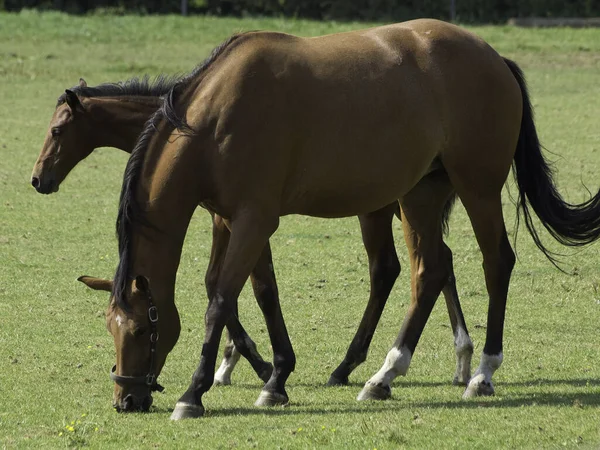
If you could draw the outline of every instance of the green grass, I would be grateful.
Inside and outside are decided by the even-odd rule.
[[[442,301],[432,314],[407,377],[395,381],[392,400],[381,403],[359,403],[354,400],[364,381],[379,368],[398,331],[409,301],[408,270],[402,272],[375,335],[368,361],[353,373],[350,387],[326,388],[322,385],[342,357],[358,323],[368,295],[367,263],[356,219],[326,220],[294,216],[284,218],[272,242],[283,309],[299,362],[288,383],[291,406],[268,410],[252,407],[261,386],[247,363],[241,362],[233,377],[234,386],[215,388],[205,395],[206,418],[171,424],[168,413],[188,383],[199,357],[206,303],[203,280],[210,248],[210,221],[207,213],[199,209],[189,230],[180,267],[176,294],[183,325],[182,334],[160,378],[167,391],[156,396],[151,414],[118,415],[111,408],[112,386],[107,374],[114,361],[113,343],[103,324],[107,295],[90,291],[74,280],[81,274],[111,277],[117,262],[114,222],[126,155],[111,149],[97,151],[77,167],[54,196],[40,196],[29,185],[29,177],[58,95],[82,76],[92,85],[148,73],[189,71],[231,32],[252,29],[275,29],[303,35],[315,35],[357,28],[365,24],[263,19],[235,19],[160,17],[81,17],[27,12],[17,15],[0,14],[0,369],[0,446],[4,448],[55,448],[88,446],[94,448],[380,448],[598,448],[600,444],[600,260],[598,244],[582,252],[566,250],[565,275],[554,269],[537,249],[523,227],[517,241],[518,263],[513,274],[506,323],[504,364],[495,376],[496,397],[462,402],[462,390],[450,385],[454,367],[452,338]],[[559,187],[569,201],[581,201],[587,194],[580,181],[597,190],[600,170],[600,30],[535,30],[504,27],[478,27],[473,30],[523,67],[529,80],[541,140],[555,155]],[[447,244],[454,250],[456,275],[468,325],[476,345],[474,366],[483,347],[487,303],[479,252],[463,208],[456,207]],[[265,357],[271,356],[265,326],[248,288],[240,296],[241,319]],[[394,224],[402,266],[408,266],[398,221]],[[505,206],[508,228],[514,232],[514,207],[506,195]]]

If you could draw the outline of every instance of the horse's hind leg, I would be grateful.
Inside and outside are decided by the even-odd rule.
[[[391,290],[400,272],[400,265],[395,249],[392,231],[392,219],[398,208],[397,203],[393,203],[377,211],[359,217],[364,245],[368,255],[371,291],[368,303],[357,331],[341,364],[333,371],[327,384],[331,386],[348,384],[348,375],[360,364],[365,361],[369,346]]]
[[[471,361],[473,353],[473,344],[469,335],[462,310],[459,300],[453,268],[453,264],[452,253],[449,247],[443,242],[443,249],[447,266],[448,276],[447,282],[442,290],[445,299],[454,337],[454,345],[456,357],[456,369],[452,384],[459,385],[465,385],[469,382],[471,369]]]
[[[499,367],[503,359],[502,350],[503,330],[508,289],[511,274],[515,261],[515,257],[509,242],[503,219],[501,200],[501,190],[493,194],[486,195],[485,191],[473,192],[467,192],[461,195],[461,199],[466,209],[471,221],[478,243],[483,255],[483,265],[487,290],[489,297],[486,340],[480,364],[470,381],[463,397],[467,398],[479,395],[492,395],[494,391],[492,380],[492,375]]]
[[[327,385],[347,385],[350,373],[365,360],[372,338],[394,283],[401,271],[393,240],[392,227],[392,217],[400,211],[397,203],[393,203],[377,211],[359,217],[364,245],[368,255],[371,287],[370,296],[361,322],[344,359],[331,375]],[[453,269],[452,251],[444,244],[444,250],[449,274],[447,282],[442,291],[445,297],[453,333],[457,364],[453,383],[466,385],[470,377],[470,368],[473,346],[467,330],[457,293]],[[421,184],[427,183],[426,178]]]
[[[215,375],[214,385],[231,385],[231,374],[242,354],[247,359],[259,377],[265,382],[269,379],[272,371],[272,365],[264,360],[258,352],[255,344],[239,323],[241,331],[241,338],[235,344],[228,330],[226,336],[226,343],[222,362]],[[213,215],[213,237],[210,260],[205,279],[206,288],[209,299],[213,297],[229,241],[230,232],[223,218],[217,215]],[[253,272],[263,273],[266,269],[258,263]],[[233,316],[238,317],[237,305]],[[278,291],[273,277],[274,291]],[[262,264],[268,266],[268,262],[262,261]]]
[[[391,381],[397,376],[406,374],[413,354],[424,327],[434,305],[442,289],[449,279],[447,260],[443,243],[441,221],[443,208],[452,192],[452,188],[445,173],[437,172],[429,175],[412,189],[401,201],[403,229],[411,264],[411,285],[412,295],[410,307],[395,344],[388,354],[382,368],[368,381],[358,397],[359,400],[372,399],[387,399],[391,394]]]

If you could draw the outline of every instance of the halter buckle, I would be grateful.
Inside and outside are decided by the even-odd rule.
[[[155,307],[154,305],[149,307],[148,312],[149,321],[152,323],[157,323],[158,321],[158,312],[156,306]]]
[[[146,382],[147,386],[151,387],[155,385],[157,380],[157,378],[155,374],[151,373],[146,376]]]

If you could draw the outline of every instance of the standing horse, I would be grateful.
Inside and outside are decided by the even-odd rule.
[[[212,58],[174,86],[142,132],[126,168],[117,221],[120,260],[114,281],[108,321],[114,336],[122,374],[158,373],[174,342],[132,337],[136,330],[149,328],[148,310],[159,309],[158,331],[178,324],[174,287],[183,241],[193,213],[199,203],[230,221],[231,234],[222,267],[205,316],[206,332],[199,365],[173,412],[172,420],[203,415],[202,395],[212,386],[218,347],[223,328],[227,325],[234,339],[242,334],[235,319],[238,294],[284,214],[300,214],[331,218],[369,213],[401,199],[404,234],[411,260],[412,300],[400,333],[381,370],[367,382],[359,398],[388,398],[392,379],[406,372],[429,314],[449,275],[443,246],[440,216],[448,199],[456,192],[468,213],[482,256],[489,301],[487,334],[481,362],[466,391],[467,396],[493,393],[492,376],[502,361],[502,339],[508,286],[515,259],[504,225],[500,192],[514,163],[519,190],[518,204],[537,246],[551,258],[532,228],[530,206],[551,234],[566,245],[584,245],[600,237],[600,193],[581,205],[567,205],[557,192],[538,141],[524,79],[516,64],[501,57],[480,38],[454,25],[432,20],[417,20],[399,24],[315,38],[301,38],[279,33],[250,33],[232,37],[215,52]],[[284,385],[296,362],[277,298],[273,295],[261,304],[274,352],[274,371],[258,398],[257,405],[279,405],[289,401]]]
[[[41,193],[54,193],[73,167],[98,147],[112,146],[128,152],[132,151],[145,123],[161,104],[162,98],[173,86],[178,79],[159,77],[153,84],[146,78],[129,80],[121,84],[106,84],[89,88],[82,78],[79,84],[59,97],[57,108],[51,120],[47,138],[33,170],[32,185]],[[364,242],[369,258],[371,281],[371,295],[360,326],[344,360],[330,377],[329,384],[347,384],[350,372],[364,360],[374,331],[390,291],[399,272],[399,265],[392,238],[391,223],[394,214],[399,212],[396,202],[375,212],[359,216]],[[457,363],[454,384],[466,384],[470,376],[470,363],[473,347],[467,332],[454,281],[450,249],[444,246],[451,276],[443,289],[454,335]],[[229,231],[223,218],[213,214],[213,244],[206,282],[209,298],[218,278],[218,270],[221,266],[229,238]],[[260,298],[278,291],[272,269],[270,249],[265,249],[266,258],[261,258],[250,275],[258,302],[265,302]],[[215,375],[215,383],[230,384],[230,376],[240,356],[228,335],[224,358]],[[266,383],[271,374],[272,366],[262,360],[249,336],[245,335],[241,343],[252,366]],[[112,290],[112,282],[85,276],[78,279],[93,289]]]

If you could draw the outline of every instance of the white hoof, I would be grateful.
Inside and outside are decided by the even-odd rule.
[[[467,399],[480,396],[491,396],[495,394],[494,388],[492,383],[485,380],[485,376],[482,374],[478,374],[471,379],[463,395],[463,399]]]

